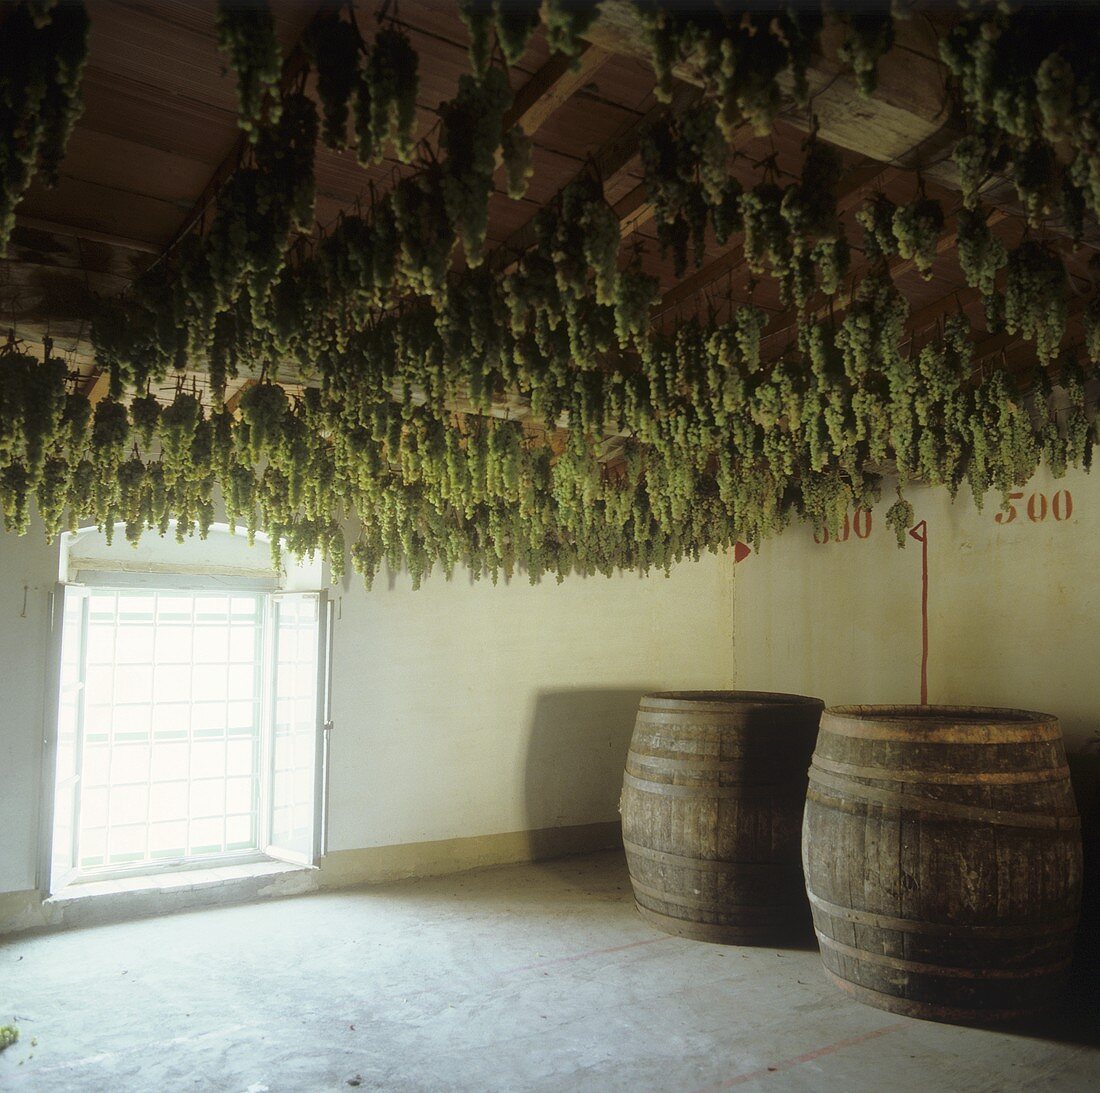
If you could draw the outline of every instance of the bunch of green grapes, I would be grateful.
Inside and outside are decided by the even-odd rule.
[[[355,126],[358,143],[357,154],[360,164],[369,165],[381,161],[388,145],[402,162],[411,163],[415,146],[416,105],[419,88],[418,56],[406,34],[397,27],[387,26],[379,30],[370,49],[367,62],[360,74],[355,91]]]
[[[937,251],[944,224],[944,214],[939,202],[926,198],[921,198],[911,203],[895,209],[892,221],[892,230],[897,243],[897,250],[902,258],[912,261],[925,280],[931,279],[931,267],[937,255]]]
[[[1038,362],[1045,367],[1057,356],[1066,325],[1066,276],[1064,267],[1059,257],[1035,241],[1024,241],[1009,254],[1004,292],[1005,326],[1010,334],[1018,334],[1035,343]]]
[[[363,42],[355,25],[351,22],[341,19],[336,11],[323,11],[313,19],[303,38],[303,48],[313,62],[317,73],[317,89],[323,108],[323,138],[329,147],[339,150],[346,147],[350,100],[359,80],[359,63]]]
[[[219,48],[229,56],[230,65],[237,77],[240,127],[254,143],[264,123],[277,121],[280,110],[279,82],[281,77],[282,61],[272,14],[266,0],[245,4],[229,0],[218,0],[216,27]]]
[[[984,213],[979,209],[964,209],[958,214],[957,231],[957,251],[960,267],[968,285],[979,290],[984,295],[992,295],[995,291],[995,283],[997,274],[1007,261],[1007,251],[1002,241],[990,231]]]

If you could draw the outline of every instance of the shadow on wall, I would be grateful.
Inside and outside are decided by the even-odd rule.
[[[618,805],[624,767],[640,695],[653,688],[641,685],[613,689],[587,688],[540,692],[536,696],[529,733],[525,772],[525,805],[526,827],[532,834],[532,857],[540,857],[562,853],[562,837],[545,833],[545,829],[574,827],[618,821]],[[617,838],[606,845],[618,845]]]

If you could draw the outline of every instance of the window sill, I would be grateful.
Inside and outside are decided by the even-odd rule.
[[[195,907],[236,903],[265,896],[292,895],[314,890],[317,885],[317,872],[314,868],[273,861],[265,861],[124,878],[74,883],[56,891],[43,902],[44,909],[52,911],[67,925],[89,925],[112,920],[185,910]]]

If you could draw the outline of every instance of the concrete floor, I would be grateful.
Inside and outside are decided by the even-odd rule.
[[[608,853],[369,889],[313,895],[7,940],[0,948],[0,1025],[16,1019],[22,1039],[0,1056],[0,1088],[25,1090],[170,1091],[193,1089],[250,1093],[347,1089],[410,1090],[708,1090],[734,1087],[847,1093],[892,1091],[1081,1090],[1100,1088],[1097,1015],[1077,1005],[1043,1029],[1008,1034],[903,1019],[851,1002],[823,979],[815,952],[716,946],[673,938],[648,927],[634,912],[622,855]]]

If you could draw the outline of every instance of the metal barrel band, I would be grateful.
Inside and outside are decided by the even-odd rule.
[[[791,914],[789,906],[780,906],[755,902],[735,902],[726,895],[712,899],[707,899],[654,887],[645,883],[637,878],[631,878],[636,898],[643,895],[666,905],[723,915],[728,917],[744,914],[749,917],[769,920],[778,915],[787,915]]]
[[[1052,964],[1023,968],[970,968],[929,963],[904,959],[876,953],[846,945],[817,930],[818,940],[822,947],[862,962],[891,969],[944,978],[1023,980],[1044,977],[1062,973],[1069,967],[1070,961],[1068,957]]]
[[[985,1009],[954,1007],[940,1004],[915,1001],[857,984],[825,968],[825,974],[834,984],[856,1001],[901,1015],[947,1021],[972,1022],[1005,1022],[1034,1015],[1041,1007],[1006,1009]]]
[[[707,859],[678,854],[640,845],[624,838],[623,843],[626,853],[662,864],[696,870],[700,872],[726,872],[751,876],[781,878],[785,876],[792,877],[801,877],[801,869],[775,862],[747,862],[725,859]]]
[[[892,723],[877,722],[873,719],[865,720],[830,717],[827,711],[821,723],[821,733],[855,738],[910,743],[925,743],[951,745],[968,744],[1029,744],[1063,739],[1059,724],[1040,721],[1026,724],[1010,725],[981,725],[975,724],[932,726],[896,726]]]
[[[844,907],[827,901],[812,892],[806,891],[810,904],[822,913],[854,924],[907,933],[979,940],[1020,940],[1062,934],[1072,936],[1077,928],[1077,916],[1066,916],[1057,920],[1023,924],[967,925],[940,923],[897,917],[863,910]]]
[[[684,797],[698,800],[709,799],[759,799],[773,797],[783,794],[790,796],[796,791],[788,787],[762,786],[744,783],[729,786],[697,785],[687,785],[653,781],[635,775],[628,764],[624,777],[624,785],[640,792],[660,797]],[[801,787],[797,787],[800,796]]]
[[[689,757],[685,758],[656,755],[633,748],[630,753],[630,762],[636,766],[644,766],[657,772],[691,772],[746,773],[755,778],[763,774],[766,768],[772,768],[785,783],[791,780],[790,762],[780,759],[748,756],[722,759],[707,757]]]
[[[1002,826],[1062,831],[1080,829],[1080,818],[1075,815],[1055,815],[1048,813],[1019,813],[957,803],[932,800],[927,798],[868,786],[811,769],[809,784],[808,799],[828,807],[835,807],[834,802],[855,806],[859,804],[878,804],[900,813],[908,812],[934,819],[953,819]]]
[[[1023,785],[1069,781],[1069,768],[1065,765],[1034,770],[979,772],[937,772],[921,770],[901,770],[894,768],[850,764],[815,755],[812,762],[813,769],[842,776],[919,784],[972,785]]]

